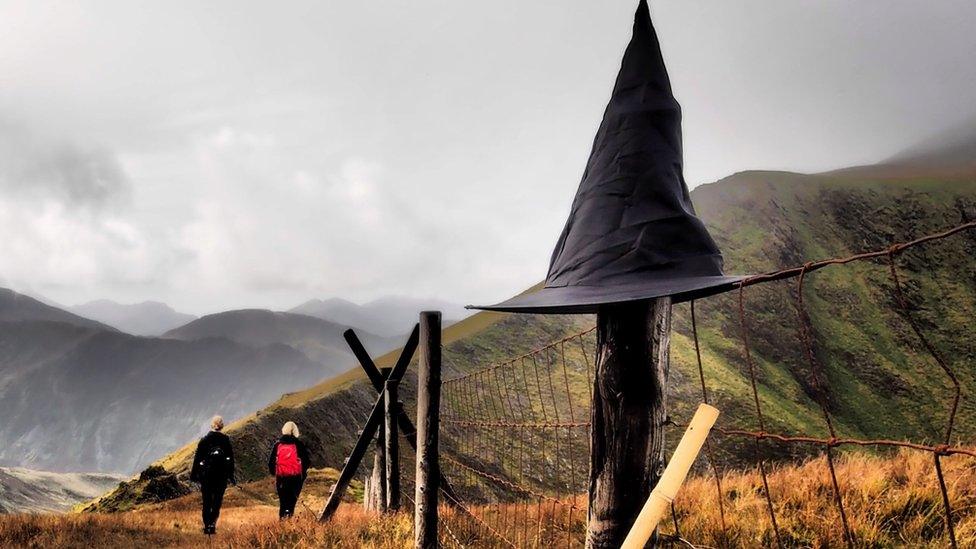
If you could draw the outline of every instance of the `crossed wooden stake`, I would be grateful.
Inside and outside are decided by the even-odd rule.
[[[419,340],[419,325],[415,325],[394,367],[385,375],[375,364],[353,330],[349,329],[344,332],[343,336],[374,388],[378,393],[378,397],[351,453],[347,459],[319,518],[323,522],[328,521],[336,511],[341,500],[379,428],[383,422],[385,413],[386,387],[388,383],[395,386],[402,378],[417,348]],[[399,402],[388,410],[395,416],[396,425],[415,452],[417,448],[416,429],[412,421],[404,412]],[[448,504],[456,500],[456,495],[447,480],[441,474],[440,481],[441,489],[446,493]]]

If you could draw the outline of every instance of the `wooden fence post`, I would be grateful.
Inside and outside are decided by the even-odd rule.
[[[597,312],[597,353],[591,417],[591,461],[589,479],[589,505],[586,544],[588,548],[619,548],[663,470],[664,429],[667,413],[665,398],[668,373],[671,301],[666,297],[655,300],[604,306]]]
[[[380,396],[384,403],[384,419],[380,423],[377,434],[373,469],[370,476],[369,491],[364,494],[364,499],[369,501],[368,509],[385,514],[388,510],[388,489],[387,474],[389,458],[387,451],[386,436],[386,419],[385,392],[381,392]],[[388,379],[392,368],[382,368],[381,373],[384,380]]]
[[[368,511],[383,512],[385,503],[385,484],[384,480],[385,476],[385,461],[383,450],[380,446],[383,435],[381,426],[378,436],[377,447],[374,453],[374,461],[373,466],[365,480],[364,485],[364,508]]]
[[[399,412],[398,391],[397,392],[399,380],[387,379],[384,392],[385,407],[384,411],[385,419],[384,433],[385,439],[385,455],[386,459],[384,480],[386,485],[386,495],[385,508],[387,512],[395,512],[399,510],[400,504],[400,479],[397,416]]]
[[[438,547],[438,497],[440,474],[438,455],[438,441],[441,376],[441,313],[427,311],[420,314],[420,358],[418,375],[417,416],[416,488],[415,495],[415,547],[419,549],[433,549]]]

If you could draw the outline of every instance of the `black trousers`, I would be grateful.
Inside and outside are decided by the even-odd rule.
[[[279,499],[279,517],[283,518],[292,516],[303,486],[304,477],[297,475],[296,476],[276,477],[276,489]]]
[[[227,485],[226,479],[223,481],[209,481],[201,483],[202,501],[202,517],[204,526],[215,526],[218,519],[223,498]]]

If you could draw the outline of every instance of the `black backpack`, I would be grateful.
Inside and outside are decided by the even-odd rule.
[[[201,480],[220,480],[229,478],[231,458],[221,445],[212,445],[201,458],[199,464],[200,476]]]

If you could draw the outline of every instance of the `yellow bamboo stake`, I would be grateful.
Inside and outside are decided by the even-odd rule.
[[[622,545],[622,549],[639,549],[643,548],[664,516],[691,468],[719,414],[719,410],[706,404],[701,404],[675,450],[659,481],[653,490]]]

